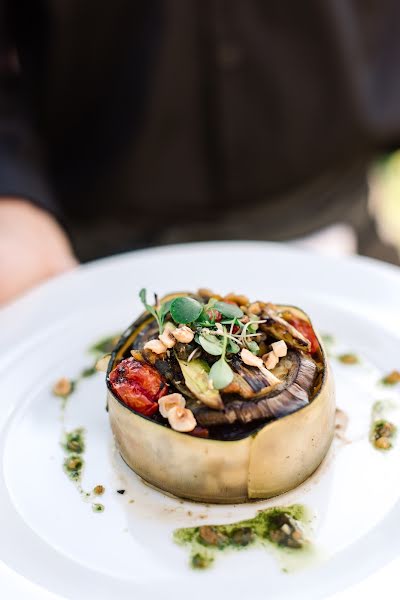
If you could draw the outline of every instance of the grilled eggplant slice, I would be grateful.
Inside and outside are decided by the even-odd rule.
[[[289,349],[287,354],[272,371],[282,382],[272,388],[260,370],[246,366],[235,356],[229,359],[235,377],[230,385],[220,391],[215,405],[202,401],[193,386],[189,389],[179,363],[190,365],[191,360],[203,360],[198,356],[191,357],[196,347],[178,345],[161,356],[148,355],[142,350],[145,342],[157,336],[157,328],[154,318],[148,313],[143,314],[122,336],[112,355],[107,376],[109,418],[118,449],[128,465],[147,482],[166,492],[196,501],[222,503],[243,502],[253,498],[266,498],[282,493],[299,485],[317,468],[328,450],[334,433],[335,400],[332,377],[321,342],[318,337],[318,349],[311,356],[310,351],[312,347],[302,333],[297,334],[280,315],[290,314],[312,327],[309,318],[300,309],[284,306],[274,306],[266,323],[261,326],[263,332],[275,339],[286,339]],[[156,369],[169,384],[171,393],[178,391],[184,395],[187,407],[193,411],[199,426],[191,435],[173,431],[160,416],[144,416],[125,404],[113,389],[109,375],[120,362],[130,356],[132,350],[142,352],[144,359]],[[206,433],[208,437],[196,437],[197,429]]]
[[[300,353],[295,351],[290,351],[285,361],[288,365],[288,372],[285,380],[270,392],[260,396],[260,392],[269,390],[268,385],[263,388],[260,387],[259,380],[263,377],[261,373],[256,375],[255,382],[251,378],[254,370],[240,368],[241,376],[255,393],[251,396],[246,397],[243,393],[244,386],[235,386],[235,380],[225,391],[240,390],[244,398],[253,398],[249,400],[234,400],[227,403],[223,411],[208,410],[202,407],[194,411],[198,423],[204,427],[226,424],[231,424],[236,422],[247,423],[263,419],[281,418],[294,412],[307,405],[312,391],[317,369],[316,363]]]

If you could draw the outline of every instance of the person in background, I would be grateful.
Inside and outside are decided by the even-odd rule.
[[[368,166],[374,157],[400,144],[400,4],[394,0],[333,0],[296,2],[253,0],[185,0],[109,1],[0,0],[0,302],[5,302],[41,280],[75,266],[77,259],[86,260],[118,251],[177,241],[220,239],[292,240],[341,222],[357,231],[359,252],[394,260],[394,255],[379,242],[366,208]]]

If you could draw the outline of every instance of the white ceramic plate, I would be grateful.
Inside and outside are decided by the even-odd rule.
[[[377,400],[390,400],[395,408],[390,418],[400,426],[400,390],[379,385],[381,375],[398,366],[400,277],[397,269],[362,259],[339,260],[324,258],[273,244],[247,243],[222,243],[170,247],[131,254],[91,264],[43,286],[0,313],[1,383],[0,446],[0,561],[0,589],[9,590],[6,598],[23,598],[44,597],[45,591],[72,599],[153,598],[173,593],[175,598],[227,597],[232,598],[324,598],[361,580],[395,558],[399,551],[400,440],[390,452],[380,453],[371,447],[368,438],[372,404]],[[332,361],[337,387],[337,404],[348,416],[347,443],[337,440],[320,470],[297,490],[269,501],[238,506],[204,506],[170,498],[146,486],[121,462],[114,449],[104,406],[105,392],[103,377],[98,374],[82,381],[66,406],[65,425],[67,430],[82,426],[88,431],[83,487],[89,491],[97,484],[105,485],[106,493],[97,500],[106,506],[102,514],[91,511],[91,501],[84,502],[62,468],[60,401],[51,394],[51,385],[61,376],[74,377],[92,361],[86,350],[99,337],[124,329],[142,309],[136,295],[142,286],[160,293],[206,286],[222,292],[245,291],[250,297],[300,305],[310,314],[319,330],[335,336]],[[188,551],[172,543],[172,531],[178,527],[209,523],[228,523],[253,516],[261,508],[299,503],[305,504],[314,513],[311,536],[318,558],[296,572],[284,573],[276,556],[261,548],[221,554],[210,571],[194,572],[188,566]],[[335,356],[346,351],[358,353],[362,362],[354,367],[341,364]],[[116,490],[126,489],[122,496]]]

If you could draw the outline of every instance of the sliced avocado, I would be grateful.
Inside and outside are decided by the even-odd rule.
[[[190,362],[188,362],[179,359],[178,362],[183,374],[187,388],[193,393],[195,397],[210,408],[217,409],[223,409],[224,407],[220,394],[217,390],[211,387],[209,377],[210,367],[203,359],[195,359]]]

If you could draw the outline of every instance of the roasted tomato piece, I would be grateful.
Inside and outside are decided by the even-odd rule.
[[[188,432],[188,434],[194,436],[194,437],[207,438],[209,437],[209,430],[205,428],[200,426],[196,426],[191,432]]]
[[[110,372],[109,379],[112,389],[122,402],[139,413],[148,416],[154,415],[158,408],[158,399],[168,393],[168,386],[166,381],[158,371],[153,367],[145,363],[132,358],[127,358],[122,361]]]
[[[309,340],[311,344],[311,349],[310,351],[313,355],[319,348],[319,343],[311,324],[304,320],[296,317],[292,317],[289,319],[287,319],[305,338]]]

